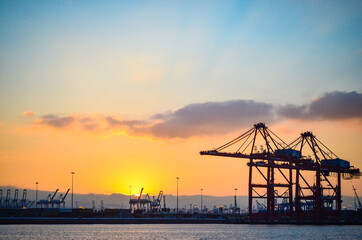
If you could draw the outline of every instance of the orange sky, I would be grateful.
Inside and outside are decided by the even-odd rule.
[[[75,172],[75,193],[129,193],[129,185],[135,193],[143,186],[146,193],[155,194],[161,189],[167,194],[176,194],[176,177],[180,177],[180,194],[199,194],[201,187],[207,195],[233,195],[236,187],[239,194],[246,195],[248,175],[246,160],[200,156],[199,151],[218,147],[249,129],[257,122],[264,122],[287,143],[293,140],[303,131],[310,130],[340,157],[351,161],[352,165],[362,168],[360,153],[362,146],[361,23],[361,1],[300,1],[289,3],[278,1],[32,1],[13,1],[0,1],[0,185],[11,185],[23,188],[35,188],[35,182],[39,182],[39,189],[64,191],[71,186],[71,172]],[[344,181],[343,194],[352,195],[351,181]],[[354,180],[357,190],[362,193],[361,180]]]
[[[247,129],[220,136],[200,137],[193,137],[186,139],[164,139],[147,136],[136,136],[128,135],[127,131],[95,132],[84,131],[77,129],[58,129],[47,126],[33,124],[28,126],[14,126],[2,124],[1,129],[2,148],[0,158],[1,171],[0,178],[0,185],[11,185],[23,188],[34,188],[34,182],[39,181],[39,190],[68,189],[71,183],[71,171],[75,171],[75,193],[129,193],[129,185],[133,186],[133,192],[137,192],[143,186],[148,194],[156,194],[160,190],[164,190],[168,194],[176,194],[176,176],[180,177],[180,194],[187,195],[198,194],[202,187],[205,194],[220,196],[233,194],[233,188],[238,188],[239,195],[247,195],[248,169],[246,165],[247,160],[217,157],[200,156],[198,151],[211,149],[227,142]],[[301,131],[312,130],[317,137],[340,157],[351,161],[352,166],[362,168],[359,152],[362,128],[359,121],[347,121],[320,123],[314,122],[308,124],[296,121],[286,121],[270,126],[273,132],[288,142],[296,138]],[[342,187],[344,195],[353,195],[349,180],[344,182]],[[362,189],[361,180],[352,180],[357,189]],[[257,176],[255,181],[261,181],[261,177]]]

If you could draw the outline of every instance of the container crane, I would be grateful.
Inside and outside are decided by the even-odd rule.
[[[64,196],[62,198],[60,203],[63,204],[63,208],[65,208],[65,200],[70,190],[71,189],[68,189]]]
[[[2,208],[2,197],[3,191],[4,190],[0,189],[0,208]]]
[[[35,201],[32,201],[28,200],[26,204],[27,208],[30,208],[34,205]]]
[[[167,196],[163,195],[163,208],[165,212],[166,210],[166,197]]]
[[[54,191],[53,197],[51,194],[48,195],[46,199],[40,200],[39,200],[37,204],[41,204],[40,205],[42,209],[44,204],[47,209],[49,206],[49,204],[51,204],[55,196],[59,190],[60,189],[56,189],[55,193]]]
[[[56,189],[55,193],[53,195],[50,199],[50,201],[52,201],[56,195],[59,190],[60,189]]]
[[[257,200],[256,199],[257,210],[260,211],[264,211],[268,208],[264,205],[266,204],[261,203]]]
[[[93,199],[92,202],[92,208],[94,214],[96,211],[95,201]]]
[[[201,155],[205,155],[227,157],[248,159],[249,173],[249,208],[248,212],[250,217],[256,217],[257,214],[253,214],[253,205],[254,199],[264,199],[267,203],[266,217],[274,217],[275,201],[278,198],[285,198],[285,196],[276,194],[275,187],[284,188],[283,192],[288,191],[291,193],[293,185],[292,178],[292,169],[288,169],[291,164],[287,161],[293,156],[291,155],[276,156],[276,152],[284,148],[287,144],[275,134],[263,123],[259,122],[246,132],[227,143],[219,147],[212,150],[199,152]],[[253,182],[253,175],[255,179],[255,170],[257,170],[256,174],[261,176],[265,182],[261,184]],[[275,181],[275,177],[276,171],[279,171],[283,182],[277,183]],[[285,165],[288,170],[288,173],[284,173],[279,167],[281,164]],[[292,194],[289,194],[288,201],[291,207],[293,203]],[[257,145],[265,145],[262,151],[257,151]],[[291,154],[297,155],[299,153],[291,152]],[[266,168],[267,171],[262,171],[262,168]]]
[[[21,206],[22,208],[26,208],[27,206],[27,199],[26,201],[27,197],[27,189],[24,189],[23,192],[23,194],[21,202]]]
[[[357,193],[355,188],[352,184],[353,191],[354,189],[355,198],[354,200],[355,210],[357,210],[361,211],[362,209],[362,205]],[[358,205],[357,207],[357,203],[358,201]]]
[[[14,199],[12,201],[12,206],[15,208],[19,207],[18,206],[18,191],[19,193],[18,189],[15,189],[14,195]]]
[[[151,207],[153,212],[156,211],[161,211],[161,202],[163,195],[163,191],[160,191],[158,196],[157,199],[156,199],[151,203]]]
[[[260,122],[246,132],[229,142],[215,149],[206,151],[201,151],[200,154],[205,155],[238,158],[248,159],[249,175],[249,215],[251,219],[262,215],[253,213],[253,199],[266,199],[267,212],[262,217],[266,219],[272,219],[277,217],[275,212],[276,208],[275,202],[280,198],[284,204],[289,204],[287,213],[283,213],[290,216],[319,218],[326,215],[341,215],[341,175],[345,179],[357,178],[361,175],[360,170],[350,166],[349,162],[339,158],[310,132],[304,132],[295,140],[291,143],[287,144],[269,129],[265,124]],[[307,179],[302,175],[302,171],[307,171],[314,172],[316,176],[314,185],[307,181]],[[264,184],[257,184],[252,181],[256,170],[258,175],[264,180]],[[330,174],[337,176],[338,183],[334,186],[328,178]],[[313,207],[303,212],[302,206],[309,205],[312,201]],[[296,187],[295,192],[295,209],[293,202],[293,185]],[[303,156],[308,150],[312,153],[312,157],[307,157]],[[336,209],[330,210],[330,203],[335,202]],[[261,144],[265,146],[259,152],[256,146]],[[309,189],[309,195],[303,192]],[[296,177],[295,182],[293,178],[294,173]],[[328,194],[327,191],[332,191],[332,194]]]
[[[103,200],[101,200],[101,207],[100,211],[103,213],[105,209]]]
[[[151,202],[152,202],[148,193],[147,193],[144,198],[139,200],[140,205],[140,209],[145,210],[143,211],[149,212],[151,207],[150,208]]]
[[[63,197],[63,194],[60,194],[58,198],[59,199],[54,199],[52,200],[50,201],[52,205],[52,207],[53,209],[55,204],[56,208],[60,208],[60,207],[63,203],[63,209],[65,206],[65,199],[67,195],[70,190],[69,188]],[[53,198],[55,197],[55,193],[53,197]]]
[[[341,215],[342,207],[341,178],[346,179],[359,178],[361,174],[359,169],[356,169],[352,166],[350,166],[350,162],[341,159],[324,144],[311,132],[307,131],[302,133],[299,137],[287,146],[288,148],[300,151],[301,155],[299,159],[306,162],[296,162],[295,165],[296,170],[295,199],[295,209],[297,215],[304,214],[301,209],[302,204],[308,201],[313,203],[313,207],[309,208],[317,218],[326,215]],[[309,184],[302,175],[302,171],[313,171],[315,174],[315,185]],[[333,176],[337,177],[337,183],[333,184],[333,183],[329,176]]]
[[[141,190],[137,198],[133,199],[130,199],[129,201],[131,208],[131,209],[136,208],[136,209],[140,209],[140,202],[144,188],[141,188]]]
[[[4,201],[6,209],[7,208],[9,207],[10,200],[10,196],[11,190],[9,189],[8,188],[5,200]]]

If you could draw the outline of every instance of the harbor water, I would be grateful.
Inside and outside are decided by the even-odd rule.
[[[190,240],[231,239],[291,239],[295,240],[314,239],[362,239],[362,226],[358,225],[348,226],[350,225],[337,226],[331,225],[327,226],[305,225],[258,225],[234,224],[236,225],[228,224],[134,224],[80,225],[76,225],[0,225],[0,239],[63,239],[125,239],[129,240],[138,239],[164,239],[177,240],[181,239]]]

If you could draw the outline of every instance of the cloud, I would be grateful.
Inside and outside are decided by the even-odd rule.
[[[123,126],[132,128],[138,126],[146,125],[147,123],[146,121],[136,120],[120,120],[112,116],[109,116],[105,118],[109,125],[113,127],[118,126]]]
[[[29,116],[33,116],[35,113],[32,111],[26,111],[21,114],[21,115],[25,117]]]
[[[65,116],[49,115],[44,116],[36,120],[36,123],[60,129],[79,129],[85,131],[91,131],[97,134],[110,135],[108,134],[126,133],[133,136],[151,136],[157,138],[187,138],[195,136],[220,135],[232,132],[238,129],[251,126],[255,123],[261,121],[270,124],[290,119],[297,119],[305,121],[330,121],[362,118],[362,94],[355,92],[331,92],[302,105],[294,105],[288,104],[280,106],[251,100],[236,100],[220,102],[211,102],[191,104],[177,110],[157,114],[145,119],[127,119],[119,115],[72,115]]]
[[[37,119],[32,124],[38,126],[43,126],[55,128],[59,130],[77,130],[97,132],[99,130],[104,131],[109,125],[104,119],[104,115],[91,115],[76,114],[61,116],[54,114],[50,114],[41,117]]]
[[[96,129],[100,126],[98,124],[94,123],[85,123],[87,124],[83,124],[82,128],[85,130],[91,131]]]
[[[282,106],[278,108],[277,113],[281,116],[287,118],[295,119],[312,120],[339,120],[355,118],[362,118],[362,94],[354,91],[352,92],[336,92],[327,93],[320,97],[315,99],[309,103],[304,105],[299,106],[293,105],[288,105]]]
[[[261,103],[250,100],[232,100],[234,101],[218,102],[212,102],[188,105],[176,111],[167,113],[154,115],[152,118],[158,120],[159,122],[145,129],[138,129],[138,131],[143,131],[157,137],[173,138],[178,137],[184,138],[196,135],[201,135],[220,134],[231,131],[232,129],[244,127],[252,124],[257,119],[263,119],[270,122],[273,121],[272,106],[271,104]]]
[[[48,125],[57,128],[64,128],[68,126],[74,121],[74,117],[71,116],[61,117],[51,114],[50,115],[46,115],[37,120],[37,123],[45,125]]]
[[[273,105],[249,100],[232,100],[232,101],[191,104],[175,111],[171,111],[164,113],[155,114],[148,119],[126,119],[120,116],[91,116],[77,115],[59,116],[52,114],[44,116],[36,120],[35,123],[59,129],[63,129],[71,127],[73,129],[79,129],[87,131],[93,131],[97,130],[106,134],[115,130],[123,130],[132,135],[136,135],[141,136],[146,135],[161,138],[184,138],[196,136],[222,134],[232,131],[233,129],[240,128],[252,125],[257,119],[269,122],[274,121],[273,110]]]

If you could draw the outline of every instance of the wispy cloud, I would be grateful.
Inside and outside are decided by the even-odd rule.
[[[36,113],[32,111],[26,111],[21,114],[21,115],[25,117],[32,116]]]
[[[75,114],[66,116],[48,115],[42,117],[36,120],[35,123],[59,129],[64,129],[75,128],[86,131],[95,131],[102,134],[107,134],[116,130],[125,131],[130,135],[141,136],[145,135],[160,138],[186,138],[196,136],[219,135],[231,132],[236,129],[251,126],[254,122],[263,121],[269,124],[279,122],[290,119],[297,119],[305,121],[326,121],[343,120],[357,118],[362,118],[362,94],[355,92],[331,92],[302,105],[285,105],[279,106],[268,103],[259,102],[251,100],[236,100],[221,102],[212,102],[191,104],[177,110],[156,114],[147,119],[127,119],[118,115],[111,116],[103,115],[92,116],[76,115]]]
[[[71,116],[61,117],[51,114],[50,115],[46,115],[40,118],[40,122],[39,120],[38,123],[51,126],[57,128],[64,128],[68,126],[74,121],[74,117]]]
[[[134,128],[134,127],[146,125],[147,123],[146,121],[134,120],[129,120],[119,119],[113,116],[107,116],[105,118],[107,122],[111,127],[122,126]]]

